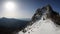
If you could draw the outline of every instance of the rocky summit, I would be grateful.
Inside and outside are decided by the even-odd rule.
[[[54,23],[60,25],[60,16],[58,12],[54,11],[50,5],[48,5],[41,8],[38,8],[32,18],[32,22],[34,23],[35,21],[40,20],[43,15],[43,20],[47,19],[51,19]]]

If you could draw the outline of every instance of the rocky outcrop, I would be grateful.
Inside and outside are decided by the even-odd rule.
[[[43,17],[43,20],[48,19],[50,19],[55,23],[59,25],[60,25],[60,17],[59,13],[58,13],[52,9],[53,8],[49,5],[48,5],[46,6],[45,6],[41,8],[39,8],[37,9],[35,14],[33,15],[32,20],[33,24],[35,21],[42,19],[40,18]]]
[[[52,22],[53,20],[55,24],[60,25],[60,17],[59,13],[52,11],[51,16]]]

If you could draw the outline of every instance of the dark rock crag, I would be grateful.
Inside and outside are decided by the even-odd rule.
[[[54,23],[60,25],[60,16],[58,12],[54,11],[50,5],[46,5],[48,6],[45,6],[41,8],[39,8],[37,9],[35,14],[33,15],[32,20],[33,23],[36,21],[40,20],[43,15],[43,20],[47,19],[51,19]],[[32,24],[32,23],[31,22],[31,24]]]

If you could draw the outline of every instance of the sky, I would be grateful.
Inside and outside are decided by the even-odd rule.
[[[48,5],[46,4],[50,4],[54,11],[59,12],[60,14],[60,0],[0,0],[0,17],[15,18],[31,18],[34,14],[38,7],[39,8],[43,8],[41,7]]]

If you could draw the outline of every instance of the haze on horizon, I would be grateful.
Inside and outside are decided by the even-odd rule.
[[[0,0],[0,17],[15,18],[31,18],[35,12],[37,8],[40,8],[48,4],[50,4],[52,6],[53,10],[54,10],[60,13],[60,0]]]

